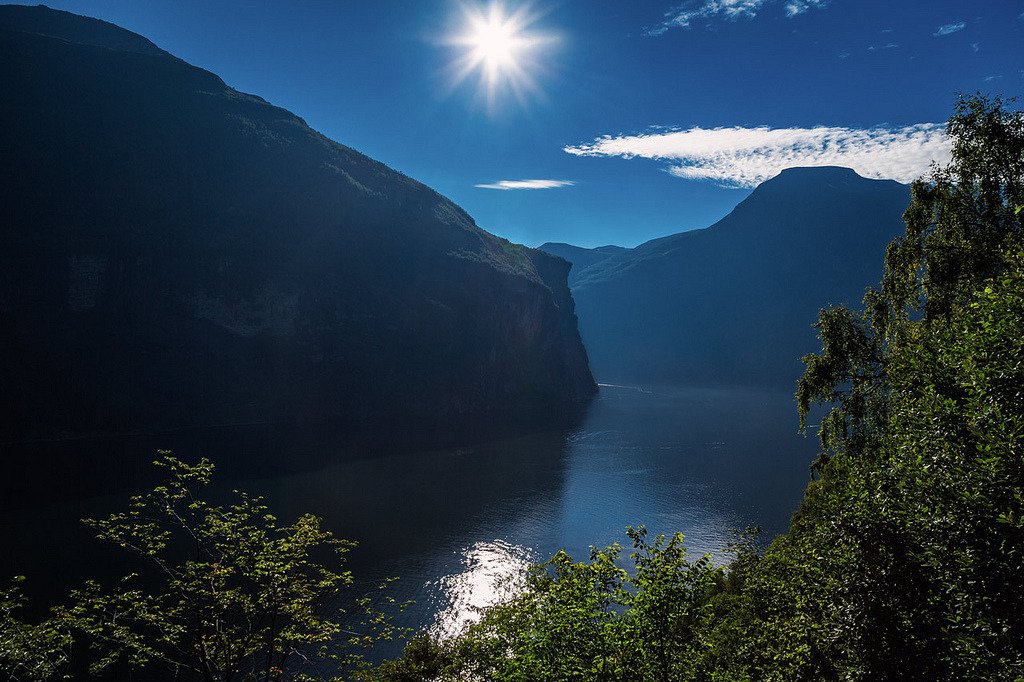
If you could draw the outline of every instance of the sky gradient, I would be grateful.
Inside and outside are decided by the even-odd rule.
[[[520,33],[536,40],[519,55],[520,88],[502,75],[489,91],[475,70],[459,81],[455,76],[467,48],[452,38],[466,35],[466,13],[487,10],[487,4],[397,0],[351,1],[50,0],[49,6],[107,20],[139,33],[188,62],[219,74],[231,87],[260,96],[303,117],[315,129],[437,189],[467,209],[483,228],[528,246],[558,240],[586,246],[625,245],[713,223],[747,195],[750,187],[786,166],[833,162],[876,176],[907,180],[944,150],[940,126],[950,114],[957,93],[1024,94],[1024,0],[935,1],[815,0],[569,0],[504,3],[506,14],[520,12],[530,20]]]

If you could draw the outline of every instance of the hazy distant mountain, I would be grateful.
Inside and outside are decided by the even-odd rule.
[[[0,440],[299,418],[362,420],[404,417],[437,419],[552,412],[586,398],[595,389],[579,338],[563,260],[498,239],[477,227],[469,215],[433,190],[313,131],[299,118],[170,55],[147,40],[110,24],[40,7],[0,7],[0,330]]]
[[[572,263],[573,267],[569,277],[590,266],[604,261],[615,255],[619,255],[630,250],[624,247],[611,245],[593,248],[585,248],[563,243],[549,242],[537,247],[543,251],[558,256]]]
[[[821,307],[836,304],[859,304],[866,287],[879,281],[886,244],[902,230],[901,215],[909,201],[909,188],[896,182],[866,179],[845,168],[794,168],[762,184],[727,216],[710,228],[671,235],[613,255],[557,245],[549,251],[577,263],[570,276],[584,340],[596,378],[605,381],[725,383],[791,386],[802,372],[801,355],[819,348],[812,326]]]

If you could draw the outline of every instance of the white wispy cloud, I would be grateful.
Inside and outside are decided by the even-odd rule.
[[[784,7],[786,15],[790,17],[798,15],[812,8],[820,8],[826,5],[827,0],[787,0]]]
[[[954,23],[946,24],[939,27],[933,36],[938,37],[946,36],[964,29],[966,25],[965,22],[956,22]]]
[[[926,123],[899,128],[870,128],[826,127],[804,128],[734,127],[709,129],[697,127],[684,130],[655,130],[648,133],[631,135],[603,136],[590,143],[564,147],[564,151],[572,155],[654,159],[669,161],[668,172],[680,178],[711,181],[729,187],[753,187],[787,168],[802,166],[845,166],[853,169],[863,176],[909,182],[925,173],[932,161],[944,163],[950,159],[950,145],[941,124]]]
[[[548,189],[571,186],[575,185],[575,181],[544,179],[527,179],[523,180],[502,180],[491,183],[474,185],[478,188],[502,190],[525,190]]]
[[[649,35],[660,35],[672,28],[687,28],[695,21],[722,18],[735,20],[741,18],[754,18],[765,6],[782,4],[786,16],[791,17],[801,14],[812,8],[819,8],[827,5],[828,0],[690,0],[675,6],[665,13],[663,22],[646,30]]]

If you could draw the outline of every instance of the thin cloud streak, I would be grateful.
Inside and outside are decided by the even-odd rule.
[[[645,30],[646,34],[654,36],[661,35],[673,28],[687,28],[695,21],[722,18],[733,20],[744,18],[752,19],[767,5],[782,4],[787,17],[797,16],[813,8],[821,8],[827,6],[827,0],[690,0],[674,7],[665,13],[663,23]]]
[[[946,36],[964,29],[966,25],[965,22],[957,22],[940,26],[933,35],[935,37],[941,37]]]
[[[501,190],[526,190],[549,189],[566,187],[575,185],[575,181],[543,179],[528,179],[524,180],[502,180],[492,183],[474,185],[478,188]]]
[[[932,162],[946,163],[950,158],[950,145],[941,124],[926,123],[902,128],[880,128],[860,129],[841,127],[792,128],[742,127],[658,131],[635,135],[603,136],[588,144],[566,146],[563,151],[578,156],[598,156],[666,160],[672,162],[666,171],[680,178],[711,181],[726,187],[751,188],[773,177],[786,168],[802,166],[842,166],[851,168],[866,177],[910,182],[925,173]]]

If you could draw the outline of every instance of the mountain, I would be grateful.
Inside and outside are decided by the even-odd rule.
[[[549,242],[537,247],[543,251],[561,257],[573,265],[570,275],[617,255],[630,251],[624,247],[612,245],[593,248],[585,248],[563,243]]]
[[[866,179],[846,168],[792,168],[759,186],[727,216],[710,227],[652,240],[635,248],[607,255],[607,250],[576,252],[558,245],[550,251],[575,263],[570,278],[583,337],[596,378],[603,381],[793,386],[803,369],[799,357],[819,348],[812,325],[820,308],[837,304],[858,305],[866,287],[878,281],[887,243],[902,231],[901,215],[909,200],[909,187],[892,181]]]
[[[587,399],[595,389],[578,332],[565,261],[503,240],[481,230],[461,208],[420,183],[313,131],[302,119],[169,54],[140,36],[101,21],[41,7],[2,6],[0,10],[0,178],[0,392],[0,441],[161,430],[193,426],[320,419],[382,423],[405,419],[438,424],[488,417],[504,421],[561,412]]]

